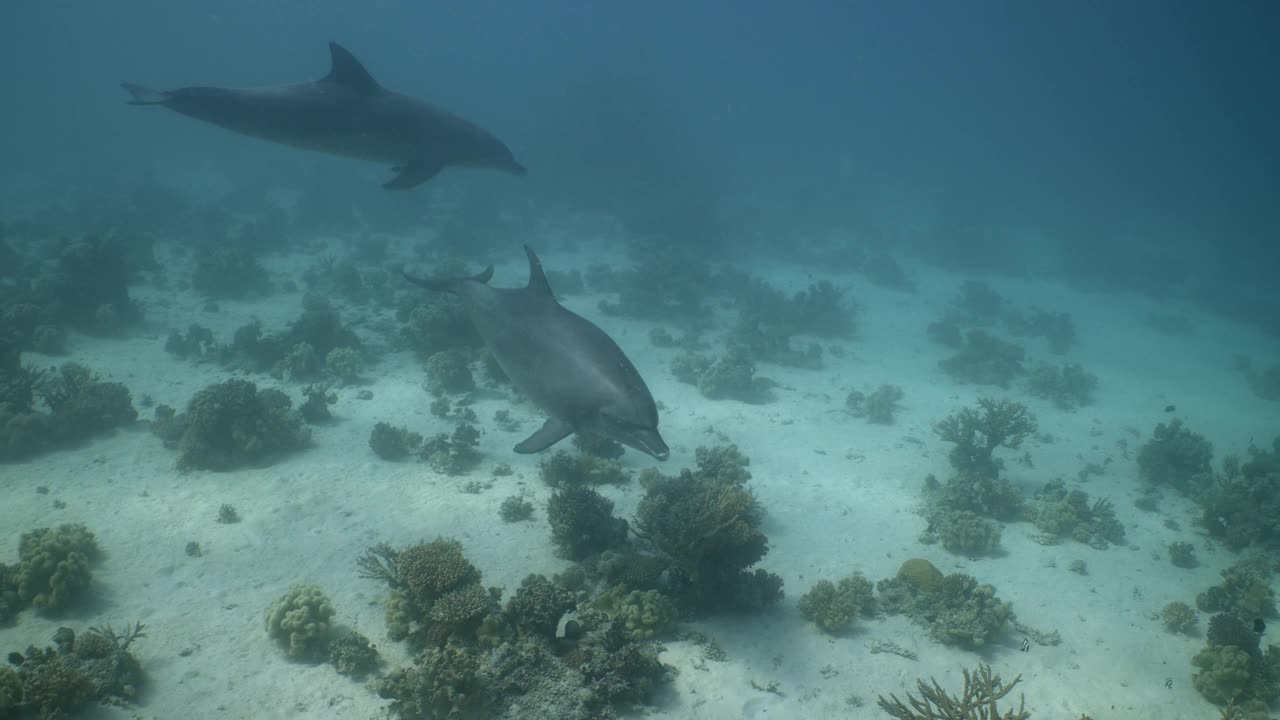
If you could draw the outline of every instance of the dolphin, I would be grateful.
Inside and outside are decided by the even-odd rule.
[[[659,433],[656,404],[642,377],[617,344],[598,326],[558,304],[534,250],[525,245],[530,268],[526,288],[494,288],[487,285],[493,274],[493,266],[470,278],[424,279],[401,272],[408,281],[425,289],[456,294],[492,355],[516,388],[549,416],[542,427],[513,448],[517,453],[526,454],[543,450],[578,431],[607,437],[661,460],[667,460],[670,451]]]
[[[208,87],[188,87],[162,92],[132,83],[121,83],[132,95],[131,105],[161,105],[171,110],[242,134],[304,149],[391,164],[397,175],[382,187],[394,190],[413,188],[431,179],[446,166],[486,167],[523,175],[527,169],[515,160],[509,148],[493,134],[458,116],[426,102],[382,87],[350,52],[331,41],[331,71],[319,81],[265,88],[235,89]]]

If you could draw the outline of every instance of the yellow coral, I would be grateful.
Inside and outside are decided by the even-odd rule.
[[[928,560],[917,558],[913,558],[903,562],[896,577],[907,582],[916,589],[931,593],[938,590],[942,582],[944,575]]]

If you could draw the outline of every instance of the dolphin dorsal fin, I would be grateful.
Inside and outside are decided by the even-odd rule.
[[[350,52],[337,43],[329,42],[331,53],[331,72],[321,81],[337,84],[358,92],[372,94],[382,89],[377,82]]]
[[[540,261],[530,246],[526,245],[524,247],[529,263],[529,275],[527,287],[526,289],[534,292],[554,299],[554,294],[546,277]]]

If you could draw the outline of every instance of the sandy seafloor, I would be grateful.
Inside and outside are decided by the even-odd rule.
[[[748,268],[790,293],[824,277],[849,290],[859,309],[857,335],[817,371],[760,366],[760,374],[780,381],[776,402],[759,406],[705,399],[670,375],[671,350],[654,348],[646,338],[652,324],[601,316],[595,296],[564,296],[563,304],[603,325],[627,351],[663,405],[661,429],[673,450],[665,472],[692,465],[695,447],[730,440],[748,454],[772,549],[761,565],[785,578],[787,598],[760,616],[727,616],[693,624],[725,646],[728,661],[701,663],[699,647],[669,640],[664,657],[680,674],[650,714],[653,718],[884,718],[875,697],[912,688],[916,678],[932,676],[957,691],[962,667],[988,662],[1007,679],[1018,675],[1033,719],[1215,719],[1219,713],[1192,688],[1189,661],[1204,639],[1167,634],[1156,615],[1171,600],[1193,601],[1235,557],[1209,543],[1193,525],[1194,507],[1167,491],[1159,514],[1139,512],[1136,450],[1170,405],[1223,454],[1243,454],[1251,438],[1264,447],[1280,429],[1280,409],[1255,397],[1231,365],[1232,354],[1277,350],[1248,329],[1188,307],[1162,307],[1137,296],[1083,294],[1063,286],[998,277],[984,279],[1018,306],[1070,312],[1080,341],[1065,358],[1049,355],[1042,340],[1022,340],[1033,360],[1076,361],[1101,378],[1095,405],[1068,413],[1014,390],[954,385],[936,364],[948,353],[924,334],[967,278],[909,264],[921,291],[909,294],[874,287],[859,277],[776,265]],[[314,446],[265,468],[222,473],[176,471],[173,454],[143,426],[23,463],[0,466],[0,558],[13,563],[21,531],[81,521],[94,530],[105,553],[94,569],[96,604],[64,618],[43,618],[28,611],[0,632],[4,651],[48,644],[57,626],[146,623],[149,635],[133,647],[149,675],[139,703],[129,708],[92,707],[90,718],[371,718],[383,715],[385,702],[329,666],[292,663],[263,631],[263,610],[293,583],[318,583],[334,602],[339,627],[359,629],[377,643],[390,667],[409,661],[403,645],[385,639],[382,584],[357,577],[356,556],[377,541],[401,546],[442,535],[459,537],[488,584],[514,589],[526,574],[558,572],[569,564],[555,555],[542,509],[549,491],[538,478],[536,457],[514,455],[510,448],[543,421],[531,404],[489,392],[474,407],[483,422],[508,405],[524,425],[517,435],[484,426],[482,480],[496,462],[509,462],[516,472],[478,495],[460,491],[466,479],[437,476],[422,462],[382,462],[367,446],[370,428],[381,420],[430,434],[453,427],[428,413],[422,362],[408,352],[396,352],[370,368],[364,385],[337,388],[336,423],[314,428]],[[1026,442],[1035,468],[1010,461],[1007,474],[1028,494],[1057,476],[1073,481],[1086,462],[1111,463],[1082,487],[1113,502],[1128,534],[1128,545],[1099,551],[1078,543],[1041,546],[1030,523],[1006,525],[1001,556],[970,561],[916,541],[925,523],[914,511],[925,474],[948,475],[947,445],[932,433],[932,424],[984,394],[1028,403],[1055,443]],[[981,653],[938,645],[903,616],[863,620],[846,636],[830,637],[803,620],[794,603],[815,581],[861,571],[873,580],[893,575],[903,560],[927,556],[944,572],[964,571],[994,585],[1023,623],[1062,635],[1062,644],[1019,651],[1020,636],[1011,631]],[[135,288],[146,315],[145,328],[123,339],[72,338],[69,358],[25,357],[42,365],[74,359],[158,402],[181,408],[195,391],[229,375],[218,367],[177,360],[162,349],[167,332],[199,321],[223,339],[252,316],[277,330],[300,313],[300,293],[279,293],[264,301],[221,301],[215,314],[196,293]],[[906,397],[896,425],[873,425],[844,412],[845,394],[885,383],[901,385]],[[557,237],[536,238],[548,269],[567,270],[604,259],[588,240],[575,252],[557,252]],[[1141,320],[1153,308],[1185,314],[1196,323],[1194,336],[1160,336]],[[505,524],[496,516],[499,502],[523,489],[539,507],[532,522]],[[365,339],[376,322],[394,324],[390,310],[335,305]],[[1197,569],[1177,570],[1162,556],[1173,540],[1192,540],[1202,561]],[[630,517],[642,493],[636,484],[602,488],[621,517]],[[525,260],[515,246],[494,277],[498,287],[524,284]],[[276,281],[298,277],[316,255],[266,259]],[[868,651],[869,643],[885,638],[918,653],[918,661]],[[244,518],[236,525],[215,522],[220,504],[233,504]],[[623,461],[635,470],[656,462],[630,450]],[[1075,559],[1087,560],[1087,576],[1066,570]],[[188,541],[199,542],[203,557],[185,554]],[[780,695],[754,690],[775,681]],[[1163,526],[1166,517],[1179,521],[1181,532]],[[162,244],[159,258],[176,264]]]

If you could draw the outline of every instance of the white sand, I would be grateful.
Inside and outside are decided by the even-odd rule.
[[[918,267],[919,295],[880,290],[851,275],[829,278],[852,291],[860,308],[858,336],[820,372],[761,366],[760,373],[781,382],[777,402],[760,406],[708,401],[670,376],[671,351],[650,346],[648,324],[600,316],[594,297],[568,296],[564,304],[603,325],[622,344],[665,406],[661,428],[673,450],[664,472],[692,465],[694,449],[725,436],[748,453],[772,548],[762,566],[784,577],[788,598],[760,617],[721,617],[694,625],[719,640],[730,658],[701,666],[698,647],[671,641],[664,659],[681,671],[654,718],[771,718],[886,717],[874,706],[877,694],[902,691],[923,675],[956,690],[962,667],[988,662],[1007,679],[1019,674],[1033,718],[1165,719],[1217,717],[1191,685],[1189,660],[1204,641],[1165,633],[1156,615],[1168,600],[1192,601],[1233,558],[1199,538],[1192,506],[1167,492],[1160,515],[1136,511],[1136,450],[1169,405],[1215,443],[1218,457],[1279,433],[1276,409],[1255,398],[1229,364],[1239,349],[1278,349],[1240,327],[1186,308],[1169,308],[1194,317],[1199,333],[1189,338],[1164,338],[1140,324],[1150,300],[1082,294],[1060,286],[992,278],[989,283],[1017,305],[1070,312],[1081,338],[1068,357],[1101,377],[1097,403],[1072,414],[998,388],[956,387],[936,367],[946,351],[925,338],[925,327],[957,292],[962,278]],[[94,567],[97,604],[68,618],[46,619],[26,610],[14,626],[0,628],[0,649],[48,644],[56,627],[146,622],[150,635],[134,646],[149,675],[141,704],[130,709],[94,708],[87,718],[361,718],[379,715],[384,701],[330,667],[291,663],[263,632],[263,610],[292,583],[317,583],[332,597],[340,624],[371,636],[392,668],[408,660],[402,645],[385,640],[382,584],[356,576],[355,558],[376,541],[401,546],[440,535],[459,537],[487,583],[513,589],[527,573],[563,570],[549,539],[535,457],[514,455],[510,447],[542,422],[531,405],[485,396],[475,408],[484,424],[485,465],[472,476],[483,479],[494,463],[509,462],[517,473],[477,496],[459,491],[466,479],[438,477],[423,463],[383,463],[366,446],[371,425],[382,420],[430,434],[453,426],[428,414],[420,362],[407,353],[395,353],[370,369],[368,385],[339,389],[335,424],[314,429],[314,447],[265,468],[223,473],[175,471],[175,455],[142,427],[23,463],[0,466],[0,559],[13,563],[21,531],[80,521],[94,529],[106,556]],[[1083,489],[1112,499],[1128,533],[1129,546],[1100,551],[1074,543],[1042,547],[1029,523],[1005,527],[1002,557],[968,561],[916,542],[924,523],[914,511],[925,474],[948,475],[947,446],[931,433],[931,424],[987,393],[1026,401],[1056,444],[1027,443],[1035,469],[1010,461],[1008,474],[1028,494],[1056,476],[1073,481],[1086,462],[1112,462]],[[1020,652],[1012,631],[982,654],[941,646],[902,616],[863,621],[846,637],[828,637],[803,621],[794,602],[814,581],[860,570],[873,580],[892,575],[903,560],[918,556],[993,584],[1028,626],[1061,632],[1062,644]],[[71,358],[158,401],[181,407],[196,390],[227,377],[219,368],[175,360],[163,351],[164,335],[195,321],[223,338],[253,315],[272,331],[298,315],[298,296],[276,295],[268,302],[221,302],[218,314],[204,313],[197,295],[140,289],[147,329],[127,339],[73,338]],[[848,390],[900,384],[906,396],[897,426],[873,426],[842,411]],[[496,517],[499,502],[523,488],[539,507],[534,522],[504,524]],[[1194,541],[1203,565],[1183,571],[1152,557],[1173,540]],[[792,292],[810,281],[801,269],[777,267],[761,274]],[[520,435],[489,428],[493,411],[506,407],[525,423]],[[602,489],[630,517],[642,492],[635,486]],[[918,661],[867,652],[870,642],[884,639],[918,652]],[[523,258],[514,257],[495,274],[496,286],[524,283]],[[546,252],[546,267],[567,270],[588,256]],[[227,526],[214,521],[221,503],[234,504],[244,520]],[[278,278],[297,276],[308,260],[272,264]],[[348,322],[390,313],[339,307]],[[655,462],[630,451],[623,461],[637,470]],[[1020,341],[1038,358],[1050,359],[1041,340]],[[1075,558],[1088,561],[1087,577],[1066,570]],[[187,541],[200,542],[202,558],[184,554]],[[776,681],[780,696],[752,689]],[[1161,525],[1169,515],[1182,525],[1178,533]],[[865,701],[860,709],[845,703],[852,694]]]

